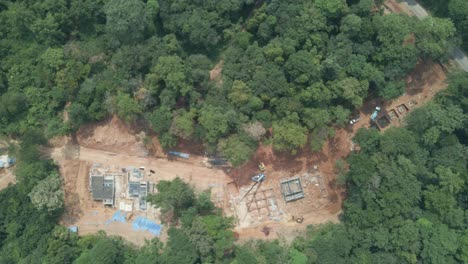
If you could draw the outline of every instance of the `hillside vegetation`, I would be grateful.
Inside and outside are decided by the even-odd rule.
[[[113,113],[130,122],[146,120],[166,148],[174,146],[179,138],[203,142],[209,151],[224,154],[236,164],[242,164],[271,127],[273,137],[268,139],[277,151],[294,152],[299,148],[322,141],[332,132],[331,126],[344,126],[352,109],[360,107],[367,96],[393,98],[404,92],[404,78],[420,59],[443,59],[456,31],[451,21],[437,18],[422,21],[403,15],[382,15],[373,0],[276,0],[264,1],[242,0],[147,0],[67,0],[9,1],[0,1],[0,134],[21,138],[19,146],[10,148],[9,153],[19,159],[15,169],[18,183],[0,191],[0,263],[76,264],[217,263],[244,264],[253,263],[445,263],[468,263],[468,140],[468,74],[462,73],[450,75],[448,88],[427,105],[413,111],[406,119],[407,126],[388,129],[384,134],[372,129],[359,131],[355,138],[362,150],[348,157],[349,170],[344,177],[348,192],[339,224],[311,226],[291,243],[255,240],[247,243],[235,243],[234,220],[223,216],[210,200],[209,190],[198,193],[180,179],[158,182],[158,193],[147,199],[162,210],[169,237],[165,244],[155,238],[139,249],[120,238],[101,233],[79,237],[57,223],[64,209],[58,169],[51,161],[40,159],[38,147],[51,137],[71,133],[85,123],[104,119]],[[222,80],[209,81],[209,71],[222,60]],[[68,111],[69,121],[63,122],[63,110]]]
[[[468,1],[462,0],[449,0],[445,1],[429,0],[421,0],[421,3],[437,16],[442,17],[450,18],[453,22],[457,30],[462,42],[462,46],[465,51],[468,51]]]
[[[295,153],[299,148],[312,147],[315,151],[332,132],[330,125],[341,126],[347,123],[351,111],[361,106],[368,95],[394,98],[402,94],[405,88],[404,78],[415,66],[418,59],[440,59],[446,57],[446,50],[455,34],[455,27],[450,20],[437,18],[419,21],[415,18],[397,14],[383,15],[373,0],[287,0],[258,1],[248,0],[196,1],[178,0],[105,0],[94,1],[62,0],[56,1],[43,0],[39,1],[1,1],[0,6],[0,60],[0,133],[19,137],[32,128],[44,128],[47,137],[71,133],[84,123],[105,119],[114,113],[126,121],[145,120],[158,135],[163,147],[172,148],[180,138],[204,143],[210,153],[224,155],[237,166],[245,161],[264,137],[266,129],[272,128],[274,150]],[[221,60],[222,80],[209,81],[209,71]],[[63,110],[68,112],[69,121],[63,122]]]

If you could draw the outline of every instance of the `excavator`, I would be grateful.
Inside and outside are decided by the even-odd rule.
[[[260,172],[261,173],[252,177],[252,181],[254,181],[256,183],[263,181],[264,181],[265,177],[264,173],[266,169],[264,163],[262,162],[260,162],[258,166],[258,168]]]
[[[260,162],[258,166],[259,170],[259,171],[263,173],[265,170],[265,166],[263,162]]]

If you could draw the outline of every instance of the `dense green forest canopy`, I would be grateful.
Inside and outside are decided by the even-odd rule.
[[[236,165],[243,163],[266,135],[264,131],[272,128],[274,150],[295,153],[298,148],[309,147],[316,151],[332,130],[328,127],[345,125],[352,109],[359,108],[367,96],[395,98],[404,92],[404,78],[420,59],[442,59],[456,32],[451,21],[436,18],[421,22],[414,18],[396,14],[383,15],[377,3],[371,0],[287,0],[254,1],[250,0],[195,1],[175,0],[72,0],[8,1],[0,1],[0,134],[19,136],[34,127],[43,127],[47,137],[73,132],[83,123],[100,120],[114,114],[129,122],[145,120],[158,135],[163,147],[171,148],[181,139],[202,142],[210,153],[226,156]],[[210,81],[209,72],[218,62],[223,71],[221,79]],[[68,112],[68,122],[63,121],[63,110]]]
[[[2,0],[0,6],[0,133],[21,138],[21,145],[9,152],[19,158],[15,171],[18,183],[0,191],[0,263],[126,263],[432,263],[468,263],[467,110],[468,74],[451,75],[449,87],[432,103],[412,112],[405,128],[393,128],[382,134],[372,129],[360,131],[354,139],[363,149],[349,157],[350,170],[344,177],[349,193],[341,216],[342,223],[308,228],[308,232],[289,245],[281,241],[234,244],[233,219],[223,217],[210,200],[209,191],[197,193],[181,180],[158,183],[159,192],[148,200],[162,210],[170,239],[164,245],[156,238],[139,249],[120,238],[101,234],[79,237],[57,224],[63,209],[63,194],[56,166],[51,161],[39,159],[38,146],[53,136],[71,133],[87,122],[102,120],[114,113],[129,122],[146,119],[167,149],[174,146],[179,138],[206,143],[207,150],[228,156],[234,164],[242,164],[272,127],[271,142],[276,150],[292,152],[307,145],[316,150],[335,126],[344,126],[351,111],[360,106],[368,96],[394,98],[404,92],[404,78],[420,59],[444,59],[456,29],[450,20],[436,18],[424,21],[402,15],[383,15],[378,5],[382,1],[362,0],[276,0],[264,1],[242,0],[147,0],[66,0],[12,1]],[[222,60],[222,80],[209,81],[209,71]],[[68,122],[63,120],[63,110],[68,112]]]
[[[56,224],[62,211],[62,193],[52,185],[46,188],[40,182],[57,180],[57,169],[51,162],[38,159],[37,144],[43,142],[39,134],[33,131],[24,135],[22,143],[16,151],[19,161],[16,168],[18,183],[0,192],[0,263],[92,263],[101,264],[186,263],[228,263],[232,264],[281,263],[303,264],[308,263],[393,263],[468,263],[468,147],[468,73],[451,76],[449,87],[438,96],[434,102],[414,111],[407,119],[408,126],[403,128],[391,128],[382,134],[373,129],[359,131],[354,140],[361,146],[361,152],[352,154],[348,159],[350,170],[344,177],[348,188],[348,198],[345,202],[340,224],[330,224],[323,226],[309,226],[306,233],[297,237],[291,245],[281,241],[254,241],[234,244],[233,219],[224,217],[211,201],[209,191],[197,193],[187,184],[178,178],[173,181],[162,181],[157,184],[158,193],[149,197],[149,201],[161,209],[170,239],[164,244],[155,238],[139,249],[118,237],[109,237],[102,233],[81,237]],[[37,188],[42,188],[43,199],[34,199]]]
[[[464,0],[448,0],[444,1],[434,0],[421,0],[422,4],[430,10],[436,16],[442,17],[446,17],[450,18],[453,22],[461,38],[462,42],[462,46],[465,51],[468,51],[468,1]]]

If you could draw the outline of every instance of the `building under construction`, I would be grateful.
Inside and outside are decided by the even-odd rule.
[[[90,171],[89,178],[89,187],[92,194],[93,200],[100,201],[107,206],[115,206],[115,179],[116,175],[111,173],[106,172],[98,169],[98,168],[93,166]]]
[[[304,193],[301,182],[300,177],[295,177],[287,179],[281,181],[281,190],[285,201],[288,202],[294,201],[299,199],[304,198]]]
[[[145,176],[144,169],[129,168],[125,168],[120,171],[116,172],[102,167],[98,164],[94,164],[91,168],[89,174],[89,186],[93,200],[102,202],[105,206],[117,207],[121,210],[129,212],[135,210],[146,210],[148,206],[146,199],[151,185]]]

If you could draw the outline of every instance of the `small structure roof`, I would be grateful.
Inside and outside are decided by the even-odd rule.
[[[100,175],[98,176],[91,176],[91,185],[93,197],[94,200],[109,200],[114,198],[114,180],[112,176],[112,178],[106,177]]]
[[[140,183],[138,182],[129,182],[129,195],[132,196],[139,196],[140,192]]]
[[[129,181],[132,182],[139,182],[141,181],[143,177],[143,174],[140,170],[133,168],[130,170],[129,171]]]
[[[144,182],[140,184],[139,206],[140,210],[146,210],[147,208],[146,199],[148,188],[148,182]]]

